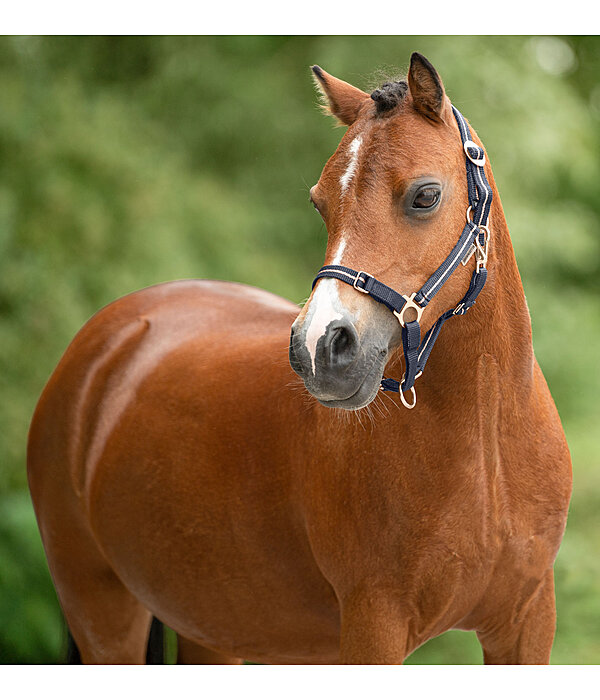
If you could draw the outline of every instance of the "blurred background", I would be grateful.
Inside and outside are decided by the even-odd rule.
[[[450,98],[472,123],[488,150],[510,228],[532,318],[535,349],[562,418],[574,463],[574,492],[566,535],[556,565],[558,626],[552,661],[557,664],[600,663],[600,432],[599,428],[600,356],[600,39],[596,37],[347,37],[3,37],[0,46],[0,663],[62,663],[66,647],[63,621],[48,571],[27,489],[24,452],[29,421],[42,388],[74,334],[102,305],[142,287],[177,278],[206,277],[249,282],[301,303],[323,258],[327,234],[307,194],[343,134],[318,110],[309,67],[313,63],[369,92],[387,78],[406,72],[411,51],[423,52],[440,71]],[[418,649],[408,663],[482,663],[481,649],[473,633],[450,632]]]

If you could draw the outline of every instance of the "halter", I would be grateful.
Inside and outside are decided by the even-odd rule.
[[[465,156],[469,204],[466,213],[466,223],[456,245],[444,261],[417,292],[408,295],[399,293],[364,271],[358,271],[339,265],[326,265],[320,269],[312,284],[313,288],[321,278],[335,278],[352,286],[359,292],[370,295],[373,299],[389,308],[397,318],[402,328],[402,339],[405,364],[405,373],[400,381],[382,378],[380,390],[399,393],[404,406],[412,410],[416,404],[415,381],[423,372],[431,351],[444,323],[451,317],[464,315],[475,302],[487,279],[487,264],[490,235],[488,224],[492,193],[484,171],[485,151],[472,141],[468,125],[460,112],[452,105],[453,113],[458,125]],[[438,292],[460,263],[465,265],[475,253],[476,267],[467,292],[458,305],[442,314],[427,333],[421,342],[420,320],[424,309]],[[414,320],[405,320],[405,314],[410,310],[417,316]],[[412,402],[408,403],[403,392],[412,391]]]

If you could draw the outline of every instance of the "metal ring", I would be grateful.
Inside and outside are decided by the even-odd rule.
[[[475,165],[480,167],[484,166],[486,161],[485,156],[484,150],[471,140],[466,140],[463,144],[463,148],[468,159]],[[477,149],[482,152],[482,156],[479,158],[473,158],[469,153],[468,149],[473,147]]]
[[[472,211],[472,207],[470,204],[467,208],[466,213],[466,217],[467,223],[471,223],[475,226],[479,227],[483,226],[480,224],[476,224],[473,219],[470,218],[470,216]]]
[[[467,223],[472,224],[479,229],[483,229],[487,233],[488,237],[491,235],[488,225],[481,224],[476,224],[470,217],[472,210],[472,205],[468,205],[466,212],[466,219]],[[489,217],[488,222],[489,224]]]
[[[405,295],[401,295],[405,302],[405,303],[399,312],[394,310],[393,313],[397,318],[401,326],[404,327],[405,325],[404,318],[404,314],[409,308],[414,308],[417,314],[416,322],[419,322],[421,318],[424,308],[415,302],[414,299],[417,293],[415,292],[408,297]]]
[[[403,404],[407,409],[411,409],[415,407],[417,399],[415,389],[413,385],[410,390],[412,393],[412,404],[410,404],[405,400],[403,391],[400,385],[399,391],[400,397]]]

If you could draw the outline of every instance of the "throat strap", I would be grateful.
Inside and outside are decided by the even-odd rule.
[[[320,269],[313,282],[313,288],[321,278],[334,278],[352,286],[359,292],[367,294],[393,312],[402,326],[402,340],[405,363],[405,373],[400,381],[383,378],[381,382],[381,390],[399,393],[403,403],[408,409],[416,406],[415,380],[422,374],[433,347],[445,322],[455,316],[463,315],[473,306],[487,279],[487,262],[490,232],[487,224],[492,200],[492,192],[485,175],[485,154],[482,148],[472,141],[468,126],[461,113],[453,106],[453,112],[459,128],[465,156],[469,205],[467,209],[466,222],[458,241],[442,263],[417,292],[410,295],[401,294],[364,271],[359,271],[340,265],[326,265]],[[421,342],[420,321],[423,310],[460,264],[466,265],[474,254],[476,266],[468,290],[457,306],[443,313],[433,325]],[[406,321],[404,316],[411,308],[417,315],[415,320]],[[409,404],[402,393],[412,391],[413,401]]]

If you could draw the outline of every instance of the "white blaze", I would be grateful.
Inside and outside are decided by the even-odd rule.
[[[346,242],[344,238],[341,238],[340,243],[332,261],[328,264],[333,265],[338,265],[341,263],[341,259],[346,246]]]
[[[338,281],[334,279],[321,279],[311,302],[311,306],[314,310],[306,336],[306,346],[310,354],[313,376],[315,373],[315,359],[318,340],[322,337],[327,327],[331,321],[341,319],[342,315],[335,307],[335,302],[339,300],[335,284]]]
[[[337,292],[337,279],[330,278],[328,279],[321,279],[311,301],[309,312],[312,314],[306,336],[306,346],[310,356],[313,376],[315,373],[315,360],[317,344],[331,321],[342,319],[340,308],[341,304]],[[333,259],[329,264],[340,264],[342,256],[346,246],[346,241],[342,238]]]
[[[345,173],[341,176],[340,181],[342,194],[344,193],[354,176],[357,167],[359,150],[362,142],[362,137],[358,136],[352,141],[349,148],[350,155],[350,159]]]
[[[315,374],[315,362],[317,345],[319,340],[323,335],[327,327],[332,321],[341,319],[345,310],[338,296],[338,280],[330,278],[320,280],[312,299],[306,316],[307,328],[305,343],[311,359],[312,373]],[[358,136],[353,139],[348,149],[350,158],[345,173],[340,177],[341,195],[345,193],[355,174],[357,169],[359,153],[362,141],[362,136]],[[347,242],[342,237],[333,258],[328,264],[340,265]]]

